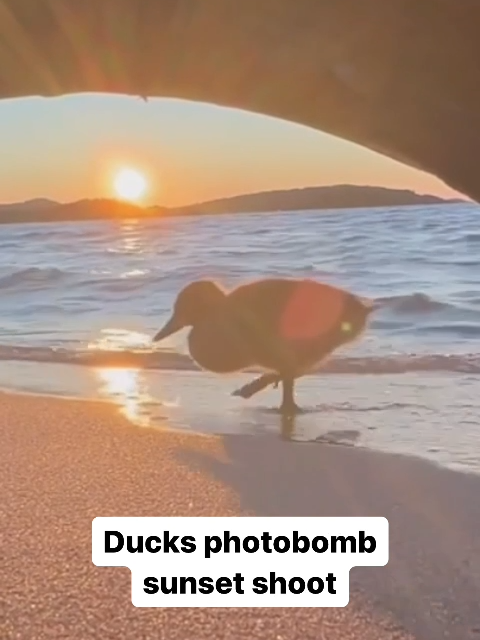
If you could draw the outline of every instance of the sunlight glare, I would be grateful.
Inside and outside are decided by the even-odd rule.
[[[133,202],[138,201],[144,196],[147,189],[147,181],[145,176],[137,170],[130,168],[122,168],[116,175],[114,179],[114,189],[117,196],[122,199]]]

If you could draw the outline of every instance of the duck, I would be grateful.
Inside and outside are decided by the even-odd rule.
[[[157,343],[185,328],[189,328],[188,345],[190,356],[200,368],[215,374],[226,374],[259,368],[264,373],[236,391],[232,395],[247,399],[269,386],[277,387],[281,382],[283,391],[280,412],[285,415],[295,415],[301,412],[295,401],[295,380],[311,372],[341,346],[358,341],[366,330],[369,317],[375,306],[372,301],[330,284],[310,279],[280,278],[265,278],[242,284],[229,291],[213,280],[197,280],[186,285],[177,295],[171,315],[163,326],[154,336],[152,342]]]

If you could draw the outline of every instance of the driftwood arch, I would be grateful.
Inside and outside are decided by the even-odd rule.
[[[479,160],[480,153],[480,3],[472,0],[0,0],[0,98],[40,95],[47,96],[84,92],[105,92],[146,96],[177,97],[236,107],[305,124],[355,142],[430,173],[474,199],[480,200]]]

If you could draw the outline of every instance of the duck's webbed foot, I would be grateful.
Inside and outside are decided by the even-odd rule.
[[[248,399],[272,384],[274,388],[278,388],[281,381],[283,387],[283,393],[282,402],[278,412],[285,416],[293,416],[302,413],[302,409],[295,403],[294,396],[294,378],[283,378],[276,374],[264,374],[251,382],[236,390],[232,394],[233,396],[240,397],[244,399]]]
[[[282,402],[279,408],[279,411],[283,416],[290,417],[296,416],[303,413],[302,408],[298,406],[295,402]]]
[[[251,382],[236,390],[232,394],[233,396],[240,397],[247,399],[273,384],[276,389],[281,380],[281,378],[276,374],[264,374]]]
[[[303,411],[295,402],[291,403],[282,403],[282,404],[279,409],[280,413],[284,416],[290,417],[291,416],[295,416],[300,414],[304,412]]]

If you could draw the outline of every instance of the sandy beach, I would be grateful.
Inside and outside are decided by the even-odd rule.
[[[203,436],[134,427],[109,404],[6,394],[0,395],[0,460],[2,561],[0,571],[0,637],[5,640],[147,638],[181,640],[224,639],[319,640],[377,639],[466,640],[480,635],[480,477],[443,469],[419,459],[323,444],[286,443],[272,437]],[[321,516],[370,515],[386,516],[390,523],[390,563],[385,567],[352,569],[350,581],[350,604],[344,609],[136,609],[130,601],[130,573],[127,569],[95,567],[91,561],[91,520],[97,516],[236,516],[253,515]]]

